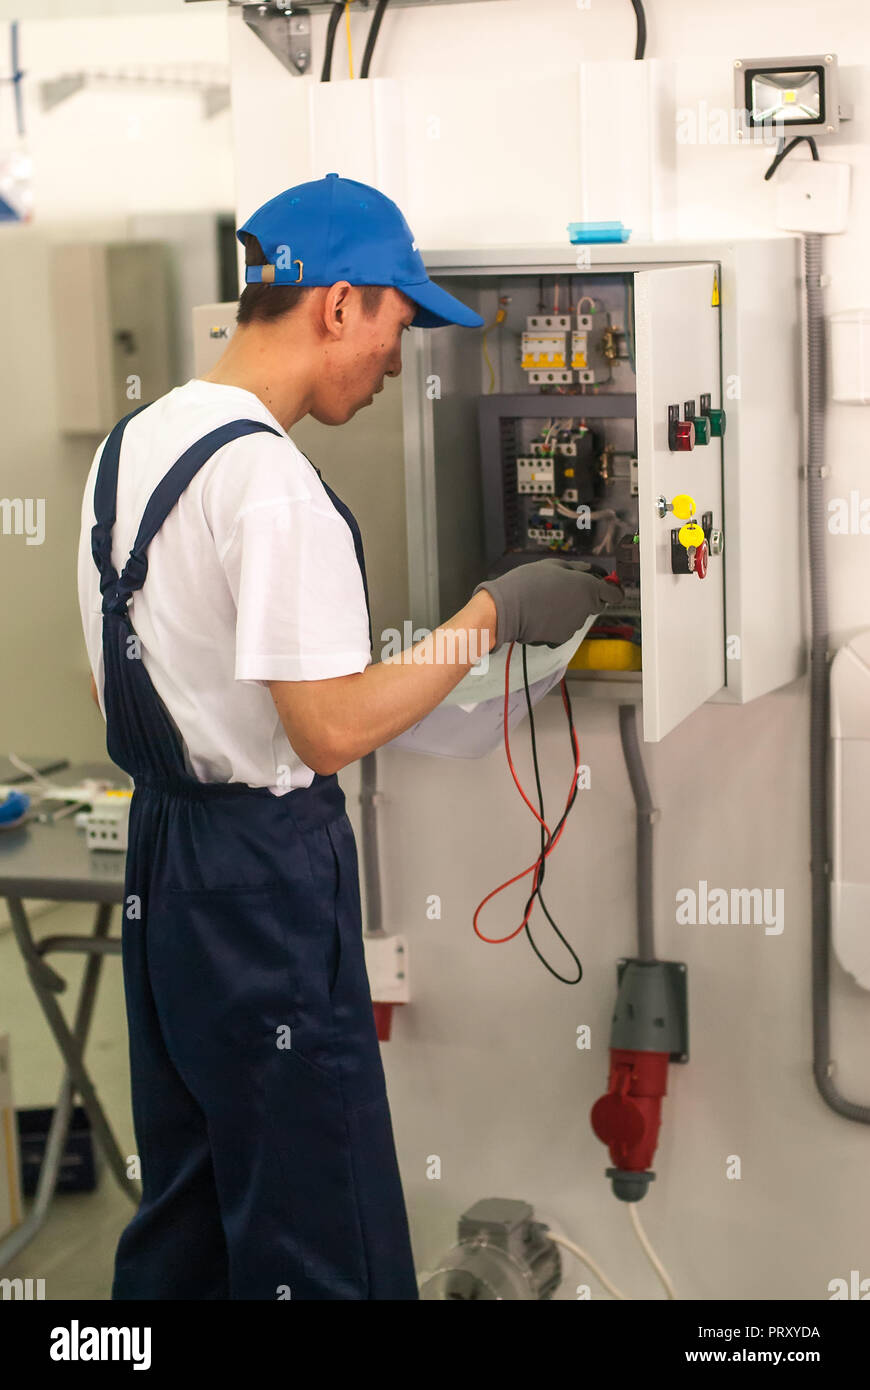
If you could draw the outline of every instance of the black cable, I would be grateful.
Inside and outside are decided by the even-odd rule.
[[[536,896],[547,919],[578,967],[578,975],[575,980],[563,977],[547,962],[539,950],[533,938],[527,920],[525,926],[525,933],[534,952],[546,969],[559,981],[568,984],[578,984],[582,978],[582,965],[575,952],[561,932],[548,910],[541,894],[541,887],[546,871],[546,858],[544,854],[548,842],[542,824],[540,828],[541,858],[540,871],[536,886],[527,902],[525,912],[527,917]],[[530,725],[531,744],[540,819],[545,820],[543,797],[537,751],[534,717],[528,682],[526,645],[522,644],[524,689]],[[567,699],[572,766],[576,760],[574,724],[569,695]],[[576,799],[577,791],[576,785],[561,818],[551,835],[551,840],[555,840]]]
[[[336,31],[344,9],[343,0],[336,0],[330,13],[327,30],[323,65],[321,73],[321,82],[327,82],[331,80],[331,69]]]
[[[819,155],[815,140],[810,136],[802,135],[794,138],[787,144],[783,138],[779,139],[777,152],[764,176],[765,181],[770,179],[782,162],[801,142],[805,141],[809,144],[813,160],[818,161]]]
[[[388,4],[388,0],[377,0],[377,6],[369,28],[360,74],[360,78],[367,78],[377,39],[382,19]]]
[[[632,5],[635,13],[637,24],[637,36],[635,58],[637,60],[643,59],[645,54],[646,40],[647,35],[646,30],[646,20],[642,0],[631,0]]]

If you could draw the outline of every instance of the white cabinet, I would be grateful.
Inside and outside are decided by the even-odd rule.
[[[53,248],[51,268],[58,392],[58,425],[62,433],[102,436],[139,404],[155,400],[172,388],[174,362],[171,323],[171,287],[166,246],[160,242],[120,242],[59,245]]]

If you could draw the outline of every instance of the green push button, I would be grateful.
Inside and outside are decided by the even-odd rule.
[[[711,424],[710,420],[707,416],[703,415],[694,417],[693,421],[695,429],[695,445],[705,445],[709,443],[711,435]]]
[[[724,436],[726,427],[726,418],[724,410],[720,409],[710,409],[707,417],[710,422],[711,433],[715,437],[720,437]]]

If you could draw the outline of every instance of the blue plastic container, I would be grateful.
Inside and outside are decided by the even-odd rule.
[[[568,224],[569,238],[572,244],[607,243],[627,242],[631,234],[631,229],[625,228],[621,221],[609,222],[573,222]]]

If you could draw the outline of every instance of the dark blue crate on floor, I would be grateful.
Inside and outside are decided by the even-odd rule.
[[[81,1192],[94,1190],[97,1183],[97,1164],[88,1115],[82,1106],[74,1106],[60,1168],[56,1192]],[[54,1109],[49,1108],[23,1108],[16,1111],[18,1125],[22,1191],[25,1196],[35,1195]]]

